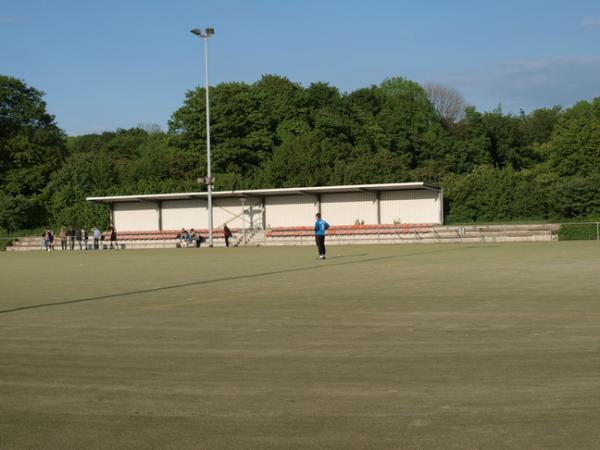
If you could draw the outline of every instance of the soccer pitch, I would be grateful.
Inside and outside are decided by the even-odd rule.
[[[318,261],[315,248],[250,248],[0,254],[0,448],[292,449],[473,448],[599,448],[600,432],[600,246],[596,241],[483,245],[329,246],[327,261]]]

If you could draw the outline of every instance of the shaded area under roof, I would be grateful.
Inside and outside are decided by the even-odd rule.
[[[217,191],[212,193],[213,198],[250,197],[276,196],[287,195],[311,195],[331,193],[369,192],[373,192],[397,190],[420,190],[424,189],[429,190],[439,191],[439,188],[422,182],[410,182],[406,183],[396,183],[374,184],[355,185],[312,187],[249,190],[229,191]],[[115,196],[89,197],[85,199],[90,202],[101,203],[134,202],[189,199],[203,199],[207,198],[207,192],[189,192],[185,193],[153,194]]]

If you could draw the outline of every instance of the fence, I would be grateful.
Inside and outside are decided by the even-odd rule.
[[[98,249],[98,250],[110,248],[110,241],[108,240],[102,239],[98,241],[98,248],[94,248],[94,238],[84,239],[68,239],[65,241],[55,237],[51,247],[56,250],[91,250]],[[14,236],[12,237],[0,237],[0,250],[4,250],[9,246],[22,244],[19,246],[34,250],[47,250],[49,246],[48,242],[41,237],[23,236]],[[63,249],[63,245],[66,247]]]
[[[52,245],[51,250],[63,251],[100,250],[119,249],[123,250],[128,249],[159,248],[183,248],[202,247],[206,246],[206,239],[204,235],[201,241],[191,239],[187,240],[180,237],[169,237],[131,238],[124,232],[123,236],[115,241],[111,242],[108,238],[104,237],[95,242],[94,238],[82,239],[68,239],[63,241],[59,238],[54,238]],[[49,247],[47,241],[40,236],[13,236],[9,237],[0,237],[0,251],[7,249],[13,251],[31,251],[48,250]],[[241,239],[239,232],[234,232],[233,239]],[[224,243],[223,235],[216,237],[217,241]]]

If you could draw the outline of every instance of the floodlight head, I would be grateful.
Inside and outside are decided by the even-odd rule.
[[[215,33],[215,32],[214,28],[206,28],[206,35],[209,36],[214,35]]]
[[[193,34],[200,37],[203,37],[203,34],[201,30],[199,29],[192,29],[191,32]]]

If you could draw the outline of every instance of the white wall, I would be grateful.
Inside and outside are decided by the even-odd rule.
[[[207,200],[191,199],[189,200],[170,200],[162,202],[162,224],[163,230],[179,230],[183,228],[188,229],[192,228],[199,229],[208,229]]]
[[[295,226],[310,226],[314,224],[314,216],[318,211],[316,195],[282,195],[280,196],[270,196],[265,198],[266,210],[266,226],[272,227]]]
[[[351,193],[334,193],[321,195],[321,211],[323,219],[332,225],[353,225],[357,220],[362,221],[366,224],[377,224],[377,212],[376,197],[374,192],[355,192]]]
[[[381,224],[392,224],[395,220],[401,223],[418,223],[437,224],[441,223],[441,200],[438,192],[430,190],[403,190],[399,191],[384,191],[380,192]]]
[[[162,206],[162,218],[163,230],[178,230],[182,228],[208,229],[208,219],[207,200],[201,199],[192,199],[190,200],[175,200],[163,201]],[[231,228],[243,228],[242,210],[246,212],[244,216],[246,229],[250,227],[250,222],[257,224],[262,221],[262,213],[258,211],[256,207],[260,202],[258,198],[247,198],[243,207],[240,198],[213,198],[213,226],[216,228],[221,228],[225,222]]]
[[[159,213],[158,204],[149,202],[120,202],[114,204],[113,214],[115,227],[117,232],[124,231],[157,231],[159,228]]]

